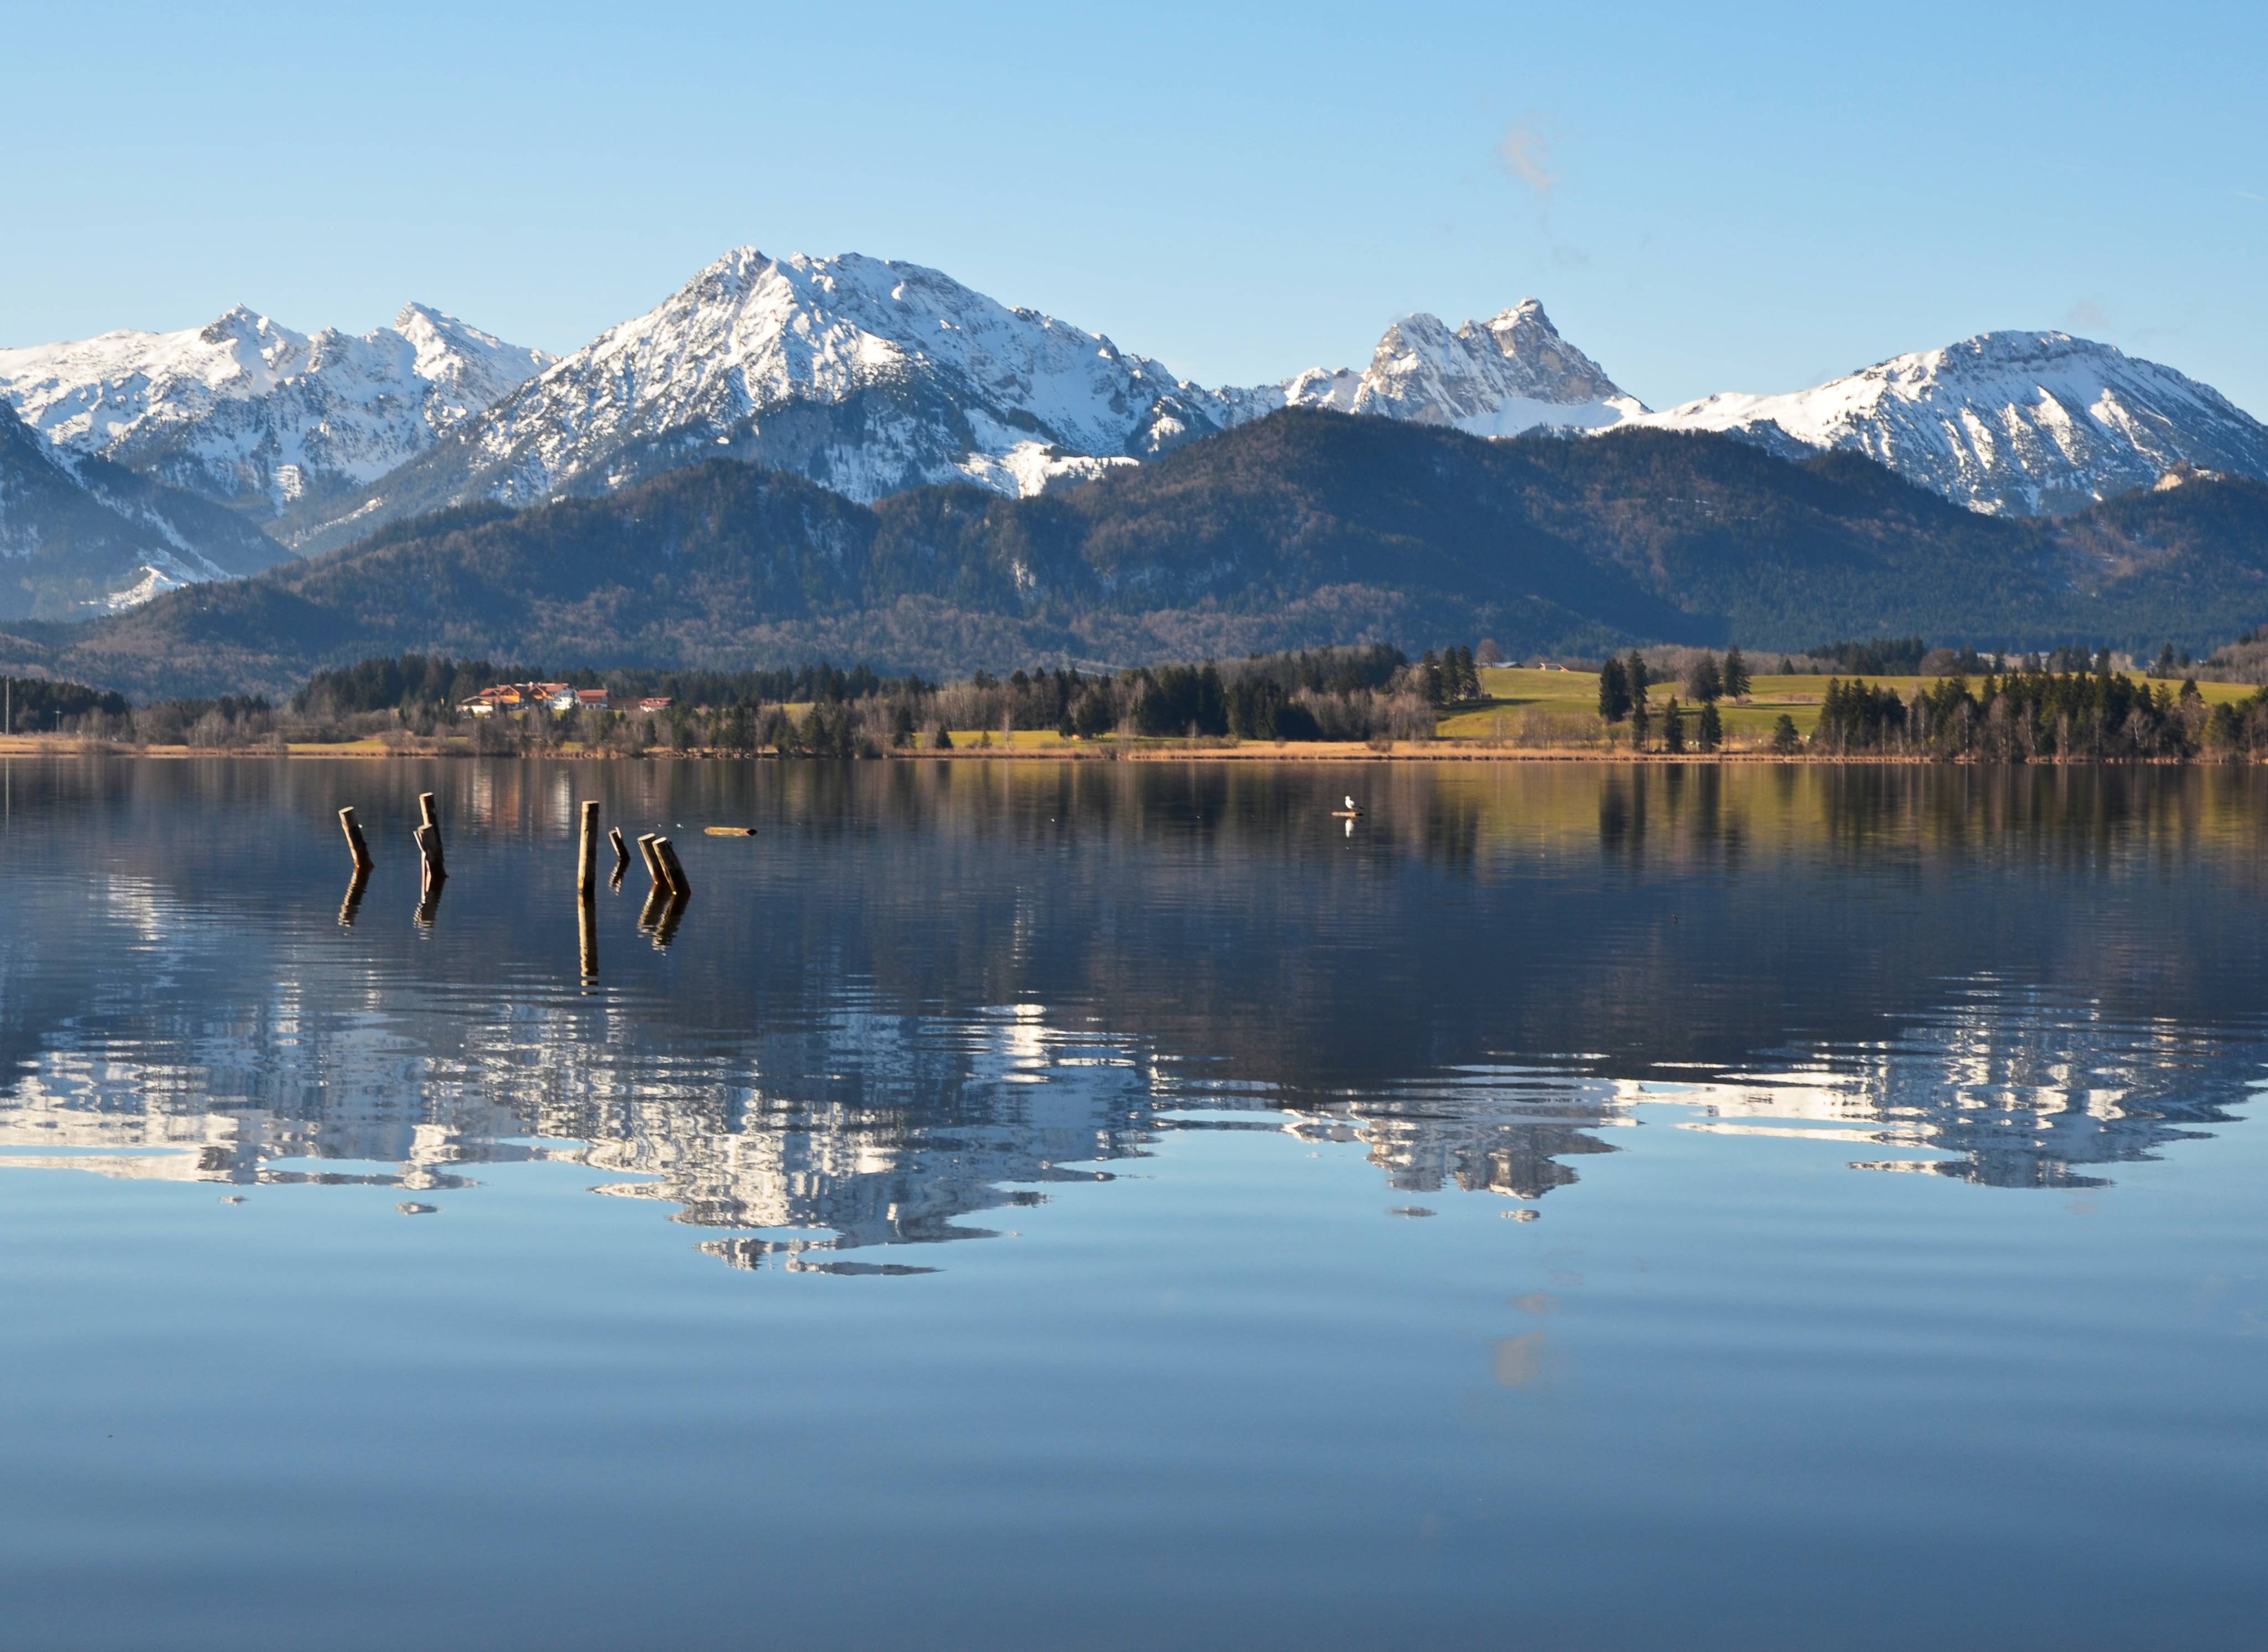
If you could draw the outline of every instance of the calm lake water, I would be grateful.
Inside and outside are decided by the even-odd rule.
[[[1602,765],[756,765],[15,760],[0,766],[0,1640],[24,1648],[2259,1648],[2268,1616],[2268,786],[2259,772],[1628,768]],[[597,974],[581,972],[572,837],[585,797],[615,825],[672,834],[696,888],[681,912],[644,916],[644,870],[596,900]],[[420,789],[438,793],[453,877],[421,913],[409,834]],[[354,910],[335,812],[357,805],[380,863]]]

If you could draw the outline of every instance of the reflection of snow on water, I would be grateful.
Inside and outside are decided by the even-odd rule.
[[[1686,1131],[1891,1149],[1853,1161],[1856,1168],[1924,1171],[2002,1186],[2080,1186],[2101,1178],[2080,1169],[2145,1156],[2226,1114],[2260,1066],[2260,1044],[2104,1019],[2090,1008],[1979,980],[1877,1044],[1801,1051],[1741,1075],[1635,1080],[1542,1065],[1461,1067],[1360,1094],[1295,1095],[1261,1080],[1225,1079],[1090,1026],[1060,1027],[1030,1002],[950,1017],[902,1014],[869,996],[849,994],[829,1014],[779,1032],[665,1048],[625,1004],[605,999],[518,1005],[473,1021],[457,1048],[438,1051],[373,1001],[347,1013],[310,1014],[303,985],[278,985],[255,1013],[180,1035],[96,1024],[134,1018],[126,1003],[56,1029],[0,1101],[0,1166],[75,1169],[121,1179],[394,1186],[410,1192],[477,1185],[469,1167],[506,1162],[581,1163],[608,1176],[593,1192],[674,1206],[674,1221],[733,1232],[702,1249],[738,1266],[806,1265],[811,1252],[979,1235],[963,1217],[1042,1198],[1033,1184],[1100,1174],[1070,1168],[1140,1154],[1160,1132],[1260,1127],[1309,1143],[1359,1145],[1398,1192],[1487,1191],[1527,1204],[1579,1181],[1578,1161],[1615,1150],[1606,1132],[1638,1124],[1649,1105],[1675,1106]],[[166,915],[138,907],[124,919],[143,945],[162,952]]]

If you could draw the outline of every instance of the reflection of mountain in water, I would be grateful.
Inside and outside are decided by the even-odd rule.
[[[463,1188],[488,1164],[549,1160],[591,1166],[606,1193],[665,1203],[736,1265],[872,1268],[818,1253],[968,1236],[995,1212],[1232,1110],[1309,1139],[1359,1141],[1397,1192],[1485,1191],[1532,1206],[1668,1102],[1697,1130],[1849,1141],[1853,1157],[2008,1187],[2074,1186],[2226,1117],[2263,1064],[2254,783],[2249,775],[1594,770],[1322,771],[1101,764],[1053,770],[497,764],[437,765],[380,814],[355,765],[136,763],[15,774],[0,831],[35,826],[41,853],[0,859],[0,1156],[130,1176]],[[688,922],[667,955],[629,941],[629,905],[604,907],[600,985],[580,990],[572,922],[556,882],[582,789],[600,787],[610,821],[761,820],[765,836],[700,864]],[[456,877],[431,929],[409,923],[399,855],[416,784],[442,787]],[[335,809],[362,801],[382,863],[356,929],[340,930]],[[1351,840],[1327,815],[1351,785],[1373,806]]]
[[[1601,1131],[1639,1122],[1642,1103],[1672,1103],[1697,1113],[1683,1127],[1726,1134],[1835,1139],[1906,1152],[1859,1161],[1859,1168],[1922,1169],[2001,1187],[2096,1185],[2089,1169],[2139,1158],[2228,1116],[2263,1061],[2262,1044],[2122,1021],[1985,981],[1968,987],[1948,1012],[1871,1045],[1811,1050],[1749,1071],[1684,1083],[1618,1080],[1572,1068],[1480,1066],[1414,1079],[1368,1095],[1319,1095],[1211,1081],[1123,1037],[1054,1026],[1031,1005],[947,1020],[855,1003],[817,1022],[688,1052],[602,999],[565,999],[498,1014],[449,1054],[418,1047],[379,1015],[320,1017],[285,994],[252,1024],[203,1027],[159,1050],[150,1029],[56,1039],[0,1102],[0,1160],[134,1176],[246,1184],[315,1182],[435,1190],[473,1186],[472,1166],[526,1161],[579,1162],[614,1176],[593,1191],[673,1205],[677,1221],[727,1232],[701,1247],[736,1265],[902,1272],[812,1253],[985,1235],[964,1219],[986,1210],[1040,1203],[1048,1181],[1105,1176],[1086,1166],[1140,1154],[1158,1133],[1245,1110],[1307,1141],[1359,1141],[1395,1191],[1490,1192],[1528,1202],[1578,1181],[1573,1161],[1613,1150]]]

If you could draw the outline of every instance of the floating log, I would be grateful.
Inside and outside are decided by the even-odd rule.
[[[703,829],[705,835],[740,837],[753,837],[758,835],[758,829],[752,827],[731,827],[710,826]]]
[[[596,881],[596,851],[599,834],[600,803],[588,800],[582,805],[577,882],[578,895],[587,897],[594,893]]]
[[[656,837],[652,849],[666,875],[666,881],[673,896],[681,899],[690,896],[689,883],[674,846],[666,837]]]
[[[357,820],[355,809],[350,806],[339,810],[339,819],[351,854],[357,880],[365,878],[374,864],[364,834]]]
[[[1364,817],[1364,811],[1358,810],[1336,810],[1331,812],[1331,817],[1344,820],[1353,820]]]

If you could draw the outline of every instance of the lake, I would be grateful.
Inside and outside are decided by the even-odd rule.
[[[2268,1613],[2268,772],[2230,771],[1447,764],[494,763],[19,758],[0,768],[0,1642],[26,1648],[2257,1648]],[[653,911],[642,867],[598,896],[587,976],[573,882],[578,807],[594,797],[608,825],[672,836],[694,887],[681,910]],[[452,877],[422,906],[410,837],[421,789],[437,793]],[[335,811],[352,804],[379,861],[355,903]]]

